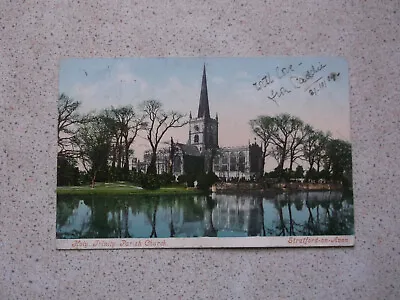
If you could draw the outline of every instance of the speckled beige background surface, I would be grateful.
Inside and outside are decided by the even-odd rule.
[[[396,299],[400,299],[400,228],[399,224],[400,202],[398,187],[400,180],[400,71],[400,1],[392,1],[193,1],[3,1],[0,5],[0,288],[0,299]],[[352,138],[354,149],[354,175],[356,227],[356,246],[352,248],[306,249],[211,250],[125,250],[55,251],[56,111],[59,57],[189,56],[343,55],[349,61]]]

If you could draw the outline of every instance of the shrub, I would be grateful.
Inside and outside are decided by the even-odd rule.
[[[141,179],[141,186],[143,189],[154,190],[159,189],[161,185],[160,184],[159,176],[156,174],[145,174]]]
[[[159,178],[160,184],[164,186],[165,185],[169,185],[173,182],[175,181],[175,177],[172,174],[164,172],[163,174],[159,175]]]
[[[183,174],[181,175],[179,175],[177,179],[178,183],[181,184],[185,183],[187,180],[187,176]]]
[[[218,180],[218,178],[215,173],[211,172],[209,173],[202,173],[198,174],[197,179],[196,177],[197,183],[197,187],[202,190],[209,190],[213,184],[215,184]]]

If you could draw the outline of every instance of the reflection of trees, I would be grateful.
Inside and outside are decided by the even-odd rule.
[[[126,238],[130,238],[131,237],[128,230],[129,208],[127,201],[125,201],[124,204],[123,219],[124,221],[125,233],[124,237]]]
[[[315,228],[314,225],[314,217],[312,211],[312,210],[315,206],[313,201],[309,199],[309,194],[307,191],[306,197],[305,204],[307,208],[309,215],[307,223],[305,223],[304,228],[305,229],[304,232],[305,235],[311,235]]]
[[[210,196],[206,196],[206,200],[205,198],[206,203],[205,207],[206,213],[205,213],[207,221],[205,224],[204,236],[211,237],[216,237],[217,235],[217,231],[214,226],[213,221],[213,209],[214,209],[216,205],[216,201],[213,200]]]
[[[108,224],[111,229],[111,233],[112,237],[117,238],[129,238],[131,237],[129,233],[128,227],[129,219],[129,208],[128,201],[123,199],[118,199],[112,211],[109,212],[109,217]]]
[[[260,236],[265,235],[264,220],[262,197],[260,196],[255,196],[254,203],[251,207],[250,205],[249,213],[248,230],[247,229],[248,235],[249,236]]]
[[[291,206],[292,204],[289,198],[288,200],[288,205],[287,203],[288,208],[289,218],[289,235],[295,235],[294,230],[294,221],[292,215]]]
[[[58,195],[57,198],[57,207],[56,220],[57,228],[61,227],[65,225],[68,219],[72,214],[74,210],[78,208],[79,204],[79,200],[75,199],[71,201],[65,201],[65,197]]]
[[[261,215],[261,236],[266,236],[265,222],[264,219],[264,210],[263,199],[261,196],[258,200],[259,208]]]
[[[306,202],[310,216],[309,220],[304,225],[304,229],[303,234],[314,235],[339,235],[352,234],[354,229],[354,213],[352,205],[342,205],[346,202],[342,195],[336,195],[332,196],[329,191],[328,199],[318,200],[313,199]],[[312,217],[312,210],[315,210],[315,217]],[[325,212],[320,213],[320,209]]]
[[[276,200],[275,199],[274,205],[278,212],[279,220],[279,224],[275,227],[279,231],[272,235],[284,236],[289,235],[296,235],[295,230],[295,226],[298,225],[294,220],[292,212],[292,204],[293,198],[292,200],[292,195],[285,193],[284,194],[278,196]],[[288,214],[288,218],[289,216],[288,222],[285,220],[284,215],[283,209],[286,205],[287,206]],[[297,202],[297,207],[299,207],[299,205]]]
[[[274,206],[277,212],[278,222],[274,227],[267,229],[268,233],[275,236],[296,235],[337,235],[352,234],[354,226],[354,218],[353,207],[350,200],[347,199],[352,196],[344,197],[340,194],[332,192],[306,192],[308,193],[284,194],[278,195],[274,202]],[[293,213],[296,212],[307,211],[307,217],[304,218],[303,214]],[[287,204],[287,215],[284,208]],[[292,205],[296,207],[296,211],[293,210]]]
[[[140,208],[147,218],[151,227],[150,237],[159,237],[156,224],[164,224],[159,226],[164,226],[169,228],[169,237],[184,236],[191,236],[195,235],[192,229],[200,229],[196,223],[201,221],[204,217],[204,209],[202,206],[202,201],[197,200],[197,196],[189,195],[176,196],[170,195],[164,195],[162,196],[144,196],[142,200],[142,206]]]
[[[354,220],[352,195],[344,195],[334,192],[311,192],[307,193],[279,194],[272,203],[257,195],[248,196],[237,196],[217,195],[215,199],[205,196],[182,195],[158,196],[99,196],[60,196],[57,200],[57,238],[129,238],[134,236],[129,224],[137,224],[140,237],[154,237],[207,236],[212,237],[224,232],[252,235],[271,236],[306,235],[334,235],[353,234]],[[277,215],[275,220],[265,216],[273,212]],[[141,224],[136,220],[144,220],[148,219]]]
[[[276,225],[276,229],[279,231],[276,233],[272,235],[282,236],[285,236],[288,231],[284,220],[282,206],[282,202],[278,200],[275,200],[274,205],[278,212],[279,218],[279,223],[277,227]]]
[[[175,235],[175,230],[173,222],[173,217],[172,204],[170,207],[170,227],[169,225],[170,231],[170,237],[174,237]]]
[[[62,195],[57,197],[57,227],[56,225],[57,230],[56,234],[57,238],[81,238],[86,235],[90,228],[90,224],[91,212],[90,208],[86,205],[84,201],[77,198]]]
[[[176,227],[174,223],[174,208],[177,202],[178,201],[174,198],[168,197],[161,197],[160,195],[159,199],[159,203],[157,199],[152,200],[158,202],[158,207],[160,207],[166,211],[167,212],[168,210],[169,220],[169,225],[170,237],[175,237],[176,233]]]
[[[284,195],[283,193],[283,199],[276,201],[275,207],[277,208],[279,217],[279,226],[277,227],[280,231],[279,230],[279,235],[286,236],[284,235],[289,235],[291,236],[296,235],[296,228],[300,225],[295,222],[295,221],[293,217],[292,209],[292,205],[295,205],[296,209],[303,206],[299,204],[299,199],[294,199],[293,203],[293,198],[291,194],[289,194],[285,193]],[[284,218],[283,212],[283,208],[287,205],[288,218],[289,216],[288,224],[285,223],[287,223]]]
[[[112,229],[108,223],[108,213],[112,207],[110,207],[113,202],[106,198],[97,198],[96,200],[92,198],[90,202],[92,204],[90,205],[92,210],[91,227],[89,232],[92,237],[105,238],[114,237],[109,233],[112,233]]]
[[[296,194],[294,197],[294,204],[297,211],[302,211],[303,207],[303,201],[301,197],[301,194]]]
[[[158,208],[159,201],[158,197],[155,197],[156,199],[153,198],[151,210],[148,209],[146,213],[147,216],[150,221],[152,229],[151,231],[150,238],[155,237],[153,238],[157,238],[156,225],[157,208]]]

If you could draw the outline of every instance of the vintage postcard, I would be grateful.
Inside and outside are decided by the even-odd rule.
[[[121,58],[65,59],[61,61],[59,74],[56,243],[58,249],[265,247],[329,247],[354,245],[354,213],[352,181],[352,151],[350,135],[348,64],[341,57],[206,58]]]

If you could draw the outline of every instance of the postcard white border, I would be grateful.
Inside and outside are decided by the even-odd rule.
[[[321,247],[345,247],[354,246],[355,242],[355,235],[325,235],[323,236],[288,236],[228,237],[219,238],[213,237],[179,238],[174,237],[158,238],[129,238],[125,239],[121,238],[56,239],[56,249],[62,250],[73,249],[81,250],[86,249],[123,249],[176,248],[266,248]],[[289,65],[288,67],[278,68],[279,64],[277,64],[275,75],[280,79],[287,78],[291,72],[295,72],[294,67],[297,71],[297,65]],[[257,82],[252,84],[259,90],[273,82],[270,77],[270,72]],[[282,85],[280,93],[271,91],[271,95],[266,97],[274,102],[279,98],[290,92]],[[323,70],[327,65],[323,62],[318,62],[318,65],[311,64],[312,68],[307,71],[313,74]],[[300,60],[306,58],[328,58],[323,56],[289,56],[285,57],[276,57],[283,59],[296,59]],[[319,78],[324,78],[328,81],[332,80],[328,78],[334,73]],[[293,92],[301,87],[294,84]],[[349,70],[347,65],[345,69],[347,77],[349,75]],[[341,57],[331,57],[336,60],[343,58]],[[262,58],[268,60],[275,57],[267,57]],[[319,88],[327,88],[326,83]],[[308,93],[309,87],[302,92]],[[302,65],[303,61],[299,61],[298,66]],[[347,81],[346,86],[348,91],[349,85]],[[349,100],[349,96],[347,96],[347,103]],[[318,93],[314,91],[315,95]]]
[[[328,235],[324,236],[296,236],[276,237],[272,236],[268,237],[222,238],[207,237],[195,238],[132,238],[124,239],[120,238],[98,239],[56,239],[56,248],[60,250],[69,250],[74,249],[78,250],[91,249],[133,249],[137,248],[141,249],[158,248],[156,249],[165,248],[263,248],[302,247],[345,247],[354,246],[355,242],[355,236],[351,235],[333,236]]]

